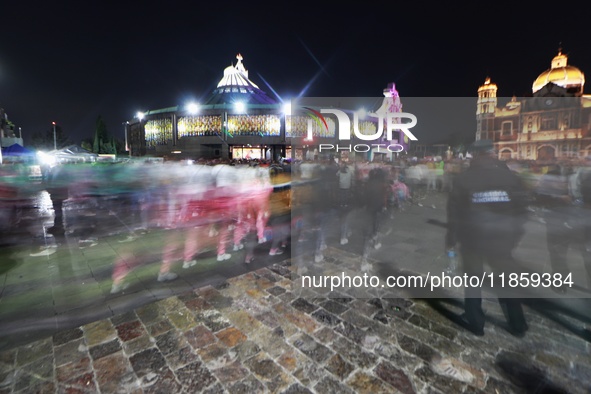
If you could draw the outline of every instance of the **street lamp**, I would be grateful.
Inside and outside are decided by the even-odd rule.
[[[124,126],[125,146],[125,151],[129,152],[129,157],[131,157],[131,148],[129,138],[128,136],[129,132],[129,121],[126,121],[122,123]]]
[[[52,122],[53,128],[54,145],[54,150],[57,150],[57,146],[56,129],[56,122]]]
[[[287,137],[292,138],[292,100],[291,99],[284,101],[283,108],[283,117],[284,121],[282,137],[284,144],[282,151],[282,156],[287,156]],[[296,149],[293,145],[293,141],[290,144],[290,158],[295,160],[295,153]]]

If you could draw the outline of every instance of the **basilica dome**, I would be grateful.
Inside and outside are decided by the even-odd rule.
[[[554,57],[551,63],[551,68],[540,74],[534,82],[532,86],[532,93],[535,93],[541,89],[549,83],[552,83],[563,88],[572,93],[577,94],[582,94],[585,80],[583,72],[576,67],[567,65],[568,59],[567,55],[563,54],[559,51],[557,56]]]
[[[254,83],[248,78],[248,72],[242,62],[243,58],[240,53],[236,55],[237,61],[236,65],[231,65],[225,68],[223,76],[210,96],[206,101],[206,104],[211,105],[240,102],[247,104],[277,104],[276,100],[270,97]]]

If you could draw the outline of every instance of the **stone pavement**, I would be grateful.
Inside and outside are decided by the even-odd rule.
[[[484,300],[488,320],[484,337],[477,337],[457,326],[439,312],[433,300],[396,297],[352,298],[316,289],[295,292],[299,277],[297,265],[287,260],[229,279],[218,287],[207,286],[142,306],[128,312],[71,329],[0,353],[0,393],[260,393],[541,393],[546,392],[589,393],[591,389],[591,349],[583,331],[578,336],[528,306],[526,311],[530,329],[524,338],[513,337],[502,328],[502,314],[495,300]],[[323,267],[348,269],[359,265],[359,255],[330,247],[324,253]],[[451,310],[462,310],[454,298],[445,301]]]
[[[530,329],[522,339],[511,336],[504,327],[504,316],[495,299],[483,300],[488,319],[484,337],[476,337],[449,319],[462,312],[462,301],[457,292],[442,293],[442,299],[415,298],[409,293],[358,288],[354,296],[320,288],[302,289],[302,274],[343,274],[355,275],[364,272],[381,276],[396,273],[393,267],[423,272],[443,263],[441,246],[445,216],[443,195],[433,195],[424,201],[423,207],[415,207],[396,217],[381,249],[372,253],[369,267],[362,267],[358,239],[343,246],[331,239],[323,261],[315,265],[313,255],[294,253],[289,257],[275,256],[269,265],[254,265],[252,272],[234,260],[216,268],[220,271],[212,279],[212,272],[183,272],[176,281],[155,285],[154,277],[159,265],[149,266],[144,278],[138,276],[129,294],[108,296],[113,257],[128,247],[114,239],[102,239],[99,247],[83,249],[69,248],[60,251],[74,275],[69,289],[54,288],[40,293],[37,304],[25,307],[20,336],[17,329],[8,336],[5,321],[0,349],[0,393],[72,393],[157,392],[170,393],[223,392],[422,393],[542,393],[546,392],[591,393],[591,334],[589,330],[589,297],[582,299],[529,300],[525,309]],[[55,276],[55,254],[43,260],[26,261],[5,273],[1,301],[3,317],[9,317],[6,304],[21,291],[37,289],[43,278]],[[543,227],[533,219],[517,255],[542,270],[547,258],[543,243]],[[69,304],[74,290],[86,293],[91,286],[98,296],[88,298],[88,305]],[[159,233],[145,235],[138,246],[159,250]],[[48,335],[28,337],[26,332],[50,321]]]

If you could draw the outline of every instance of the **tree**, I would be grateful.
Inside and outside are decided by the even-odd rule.
[[[100,153],[100,140],[98,134],[98,132],[95,128],[95,135],[93,140],[92,147],[91,151],[94,153]]]
[[[109,139],[106,124],[103,119],[101,115],[99,115],[96,122],[95,127],[95,134],[93,143],[93,147],[92,151],[95,153],[110,153],[111,149],[108,142]]]
[[[32,136],[31,146],[36,149],[41,150],[54,150],[54,127],[53,125],[43,132],[35,132]],[[70,138],[66,135],[60,125],[55,125],[56,145],[58,150],[71,144]]]
[[[93,152],[93,140],[89,138],[85,139],[81,142],[81,147],[91,152]]]
[[[461,152],[465,152],[468,147],[472,144],[474,140],[474,136],[470,133],[452,132],[449,137],[449,143],[453,151],[457,153]]]
[[[116,152],[115,145],[114,147],[113,141],[109,141],[105,142],[102,142],[100,145],[100,153],[105,154],[115,154]]]
[[[126,147],[124,141],[123,141],[119,139],[115,139],[114,142],[117,154],[126,155],[129,153],[125,150]]]
[[[123,142],[113,137],[109,136],[107,129],[106,124],[101,115],[97,116],[94,138],[86,142],[84,146],[87,149],[99,154],[118,154],[125,153],[124,151],[125,147]]]

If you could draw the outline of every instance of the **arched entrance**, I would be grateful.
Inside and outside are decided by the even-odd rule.
[[[543,146],[538,149],[538,160],[551,160],[555,159],[555,148],[551,146]]]
[[[512,157],[512,151],[509,149],[502,149],[504,150],[500,151],[500,159],[503,160],[510,160]]]

